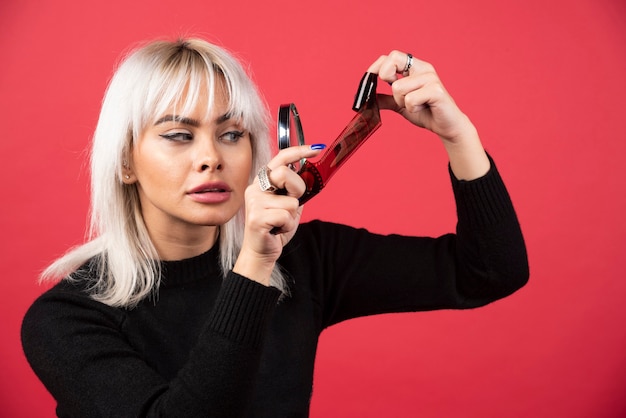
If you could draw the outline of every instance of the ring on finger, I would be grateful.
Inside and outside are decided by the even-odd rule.
[[[271,181],[268,174],[272,171],[268,166],[263,166],[259,171],[257,175],[259,182],[260,189],[265,192],[273,192],[278,189]]]
[[[404,68],[402,71],[402,73],[407,73],[412,66],[413,64],[413,57],[411,53],[407,53],[407,60]]]

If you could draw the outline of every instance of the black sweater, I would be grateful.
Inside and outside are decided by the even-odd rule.
[[[347,319],[371,314],[452,308],[463,309],[481,306],[508,295],[524,285],[529,275],[524,242],[510,198],[493,163],[488,175],[468,183],[452,179],[458,214],[457,232],[436,238],[376,235],[360,229],[317,221],[300,225],[297,234],[285,248],[279,262],[288,274],[291,295],[279,302],[279,292],[230,272],[224,281],[220,276],[217,246],[196,258],[164,263],[164,274],[157,301],[145,300],[133,310],[109,307],[88,297],[84,283],[61,282],[38,298],[25,316],[22,331],[23,348],[33,369],[58,402],[57,414],[62,417],[238,417],[303,417],[308,415],[318,337],[324,328]]]

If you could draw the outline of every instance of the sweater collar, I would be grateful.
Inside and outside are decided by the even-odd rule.
[[[221,270],[219,259],[219,246],[217,242],[213,247],[206,252],[197,256],[187,259],[172,261],[161,261],[162,272],[161,287],[168,287],[204,280],[210,277],[217,277],[222,278],[223,274]]]

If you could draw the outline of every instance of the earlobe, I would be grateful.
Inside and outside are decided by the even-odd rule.
[[[136,182],[136,178],[132,170],[129,166],[128,162],[125,160],[123,161],[122,178],[122,182],[126,184],[132,184]]]
[[[126,184],[133,184],[136,182],[136,178],[135,177],[130,170],[125,169],[122,176],[122,182]]]

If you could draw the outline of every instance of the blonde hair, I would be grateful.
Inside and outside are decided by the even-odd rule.
[[[253,159],[250,182],[256,173],[271,157],[268,110],[255,86],[238,61],[224,49],[200,39],[182,39],[174,41],[154,41],[133,51],[123,60],[111,80],[105,94],[91,149],[91,206],[89,235],[86,243],[71,250],[48,267],[42,274],[42,280],[89,279],[91,297],[111,306],[132,307],[144,298],[157,294],[161,272],[157,252],[149,237],[142,215],[136,186],[123,184],[122,171],[133,143],[145,127],[172,105],[181,106],[183,113],[196,106],[199,94],[208,94],[208,103],[213,103],[215,80],[219,77],[226,86],[229,100],[229,114],[240,117],[251,138]],[[233,218],[219,228],[220,260],[224,275],[232,268],[241,248],[244,226],[244,211],[242,207]],[[278,266],[273,271],[271,284],[284,292],[286,287],[284,278]],[[78,268],[86,265],[87,270]]]

